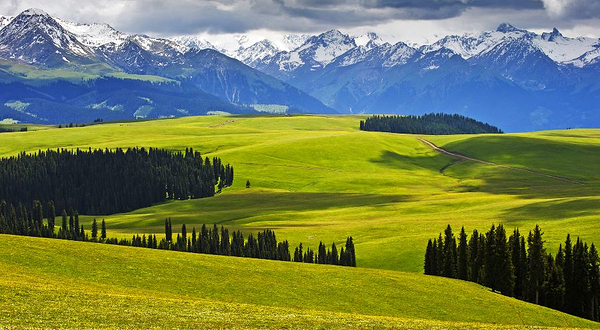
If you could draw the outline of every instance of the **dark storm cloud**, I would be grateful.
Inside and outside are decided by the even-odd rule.
[[[125,2],[128,10],[122,12],[118,20],[120,27],[130,31],[140,30],[163,34],[191,34],[200,32],[217,33],[240,33],[255,29],[263,29],[305,32],[333,28],[347,28],[379,24],[400,19],[437,20],[458,17],[470,8],[542,9],[544,4],[539,0],[356,0],[250,0],[186,1],[164,0],[138,1],[132,0]]]
[[[600,0],[126,0],[8,0],[0,2],[1,13],[12,15],[31,7],[38,7],[62,18],[85,22],[107,22],[126,32],[146,32],[164,36],[201,33],[242,33],[250,30],[263,29],[275,31],[313,32],[334,28],[342,29],[373,26],[401,20],[428,20],[433,21],[452,18],[463,20],[465,24],[480,25],[500,10],[507,17],[502,21],[511,21],[511,13],[520,12],[531,13],[532,20],[543,21],[544,17],[563,26],[576,25],[580,20],[598,19],[600,15]],[[467,15],[471,11],[477,11],[480,15],[476,17]]]

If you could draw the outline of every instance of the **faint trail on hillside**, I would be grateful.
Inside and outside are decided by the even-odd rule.
[[[559,176],[544,173],[525,168],[516,167],[504,165],[483,160],[474,158],[454,152],[449,151],[444,149],[437,146],[433,143],[427,140],[420,137],[416,137],[416,139],[422,142],[430,147],[436,151],[450,156],[459,158],[475,162],[492,166],[525,172],[532,174],[549,178],[569,183],[578,184],[582,185],[585,183],[574,180]]]

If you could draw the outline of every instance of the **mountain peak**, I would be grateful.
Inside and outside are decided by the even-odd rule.
[[[20,15],[27,16],[50,16],[49,14],[44,11],[40,9],[35,8],[31,8],[22,12]]]
[[[553,28],[553,31],[548,33],[542,33],[542,39],[549,41],[554,41],[558,38],[564,38],[563,36],[557,28]]]
[[[514,32],[519,32],[523,31],[519,29],[508,23],[501,23],[498,27],[496,31],[499,32],[505,33]]]

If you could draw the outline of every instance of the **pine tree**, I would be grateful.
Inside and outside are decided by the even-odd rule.
[[[48,204],[48,217],[47,215],[48,223],[48,231],[49,237],[54,237],[55,233],[55,228],[56,210],[53,201],[49,201]]]
[[[335,243],[332,244],[331,253],[331,259],[329,263],[333,265],[338,265],[339,263],[339,257],[337,248],[335,244]]]
[[[563,273],[565,281],[565,298],[564,303],[566,312],[572,314],[574,313],[574,309],[575,303],[577,299],[573,279],[573,255],[572,244],[571,239],[568,233],[565,243],[564,256],[564,262]]]
[[[470,267],[469,272],[469,280],[473,282],[478,282],[478,277],[481,266],[479,262],[478,256],[480,247],[479,244],[479,232],[475,229],[472,234],[469,243],[469,263]]]
[[[429,239],[428,244],[426,249],[424,265],[424,274],[427,275],[435,275],[433,272],[432,268],[433,249],[432,244],[433,244],[431,239]]]
[[[515,228],[509,240],[511,249],[511,257],[514,270],[515,285],[514,290],[514,295],[516,298],[523,299],[524,297],[524,292],[526,276],[526,261],[523,257],[525,253],[525,246],[520,244],[523,240],[518,229]]]
[[[67,214],[65,210],[63,210],[62,213],[62,221],[60,233],[61,238],[67,238],[67,233],[69,232],[69,228],[67,224]]]
[[[446,277],[455,278],[456,276],[457,265],[456,264],[456,242],[450,225],[448,225],[445,231],[443,252],[443,262],[442,275]]]
[[[105,241],[107,237],[106,224],[104,218],[101,223],[101,240]]]
[[[92,223],[92,227],[91,231],[92,239],[93,241],[97,241],[98,229],[97,222],[95,218],[94,218]]]
[[[544,282],[544,278],[546,266],[545,263],[547,259],[546,251],[543,245],[544,242],[542,237],[543,233],[537,224],[534,231],[529,233],[528,241],[529,261],[528,259],[529,269],[529,288],[532,292],[531,301],[539,305],[540,291]]]
[[[469,269],[468,266],[468,253],[467,236],[465,232],[464,227],[462,227],[459,238],[458,255],[458,278],[464,280],[468,280]]]
[[[348,255],[348,265],[352,267],[356,267],[356,259],[355,248],[353,240],[351,236],[347,238],[345,246],[346,250],[346,252]]]
[[[600,321],[600,305],[599,307],[600,299],[600,260],[597,249],[593,243],[592,243],[589,250],[589,272],[590,292],[591,294],[590,299],[591,319],[595,321]]]
[[[499,290],[503,295],[512,296],[514,291],[514,273],[509,246],[508,247],[506,232],[502,224],[497,227],[496,234],[496,256],[498,265],[497,269],[499,272],[498,276],[499,280]]]

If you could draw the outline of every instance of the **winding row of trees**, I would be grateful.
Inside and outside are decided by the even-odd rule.
[[[487,233],[479,233],[476,229],[468,238],[463,226],[457,241],[449,224],[442,235],[428,242],[425,257],[424,269],[426,274],[462,279],[482,284],[505,295],[545,306],[596,321],[600,321],[600,260],[597,249],[593,243],[589,246],[578,238],[574,244],[568,234],[564,246],[560,245],[556,257],[545,250],[542,229],[538,226],[525,237],[516,228],[509,237],[502,225],[493,225]]]
[[[100,224],[94,219],[91,226],[91,232],[86,232],[79,219],[78,211],[63,212],[57,220],[54,203],[50,200],[45,211],[40,201],[34,201],[31,208],[20,204],[16,207],[1,199],[0,204],[0,234],[7,234],[98,242],[121,245],[198,253],[288,261],[349,266],[356,267],[355,249],[352,237],[348,237],[344,246],[339,252],[334,242],[329,249],[321,241],[317,252],[308,248],[304,250],[301,243],[296,247],[293,255],[290,254],[290,247],[287,240],[278,243],[275,233],[268,229],[260,232],[255,236],[250,233],[246,239],[241,231],[235,231],[230,235],[228,229],[221,226],[219,229],[215,223],[210,229],[204,224],[198,233],[194,227],[190,233],[184,223],[181,227],[181,231],[174,237],[170,218],[165,220],[165,237],[159,241],[155,235],[135,235],[130,239],[107,238],[106,224],[103,219]]]
[[[290,255],[290,247],[288,241],[278,242],[275,233],[268,229],[258,233],[255,237],[251,232],[246,239],[241,231],[233,231],[230,236],[229,230],[221,226],[220,230],[214,223],[212,229],[203,224],[199,232],[194,228],[189,232],[184,223],[181,228],[181,232],[174,238],[171,220],[165,219],[165,238],[158,242],[156,248],[199,253],[232,256],[287,261],[336,265],[356,267],[355,251],[352,237],[348,237],[345,244],[339,252],[334,242],[329,249],[321,241],[317,252],[308,248],[304,251],[302,243],[294,249],[294,254]],[[144,242],[144,235],[140,240]],[[139,239],[134,237],[134,241]]]
[[[388,116],[384,115],[376,115],[366,118],[366,120],[360,122],[360,130],[369,131],[376,131],[396,133],[441,135],[446,134],[470,134],[493,133],[503,133],[500,129],[494,126],[463,116],[455,114],[432,113],[419,116],[410,115],[406,116],[392,115]]]
[[[31,200],[38,200],[45,206],[52,200],[58,210],[76,209],[85,214],[110,214],[130,211],[170,199],[191,199],[214,196],[216,185],[219,190],[232,184],[234,175],[233,169],[229,164],[224,165],[220,158],[203,159],[199,153],[190,148],[183,153],[154,148],[133,148],[125,150],[119,148],[115,150],[90,149],[73,151],[64,149],[42,151],[32,154],[22,153],[13,157],[0,159],[0,198],[13,205],[32,203]]]

